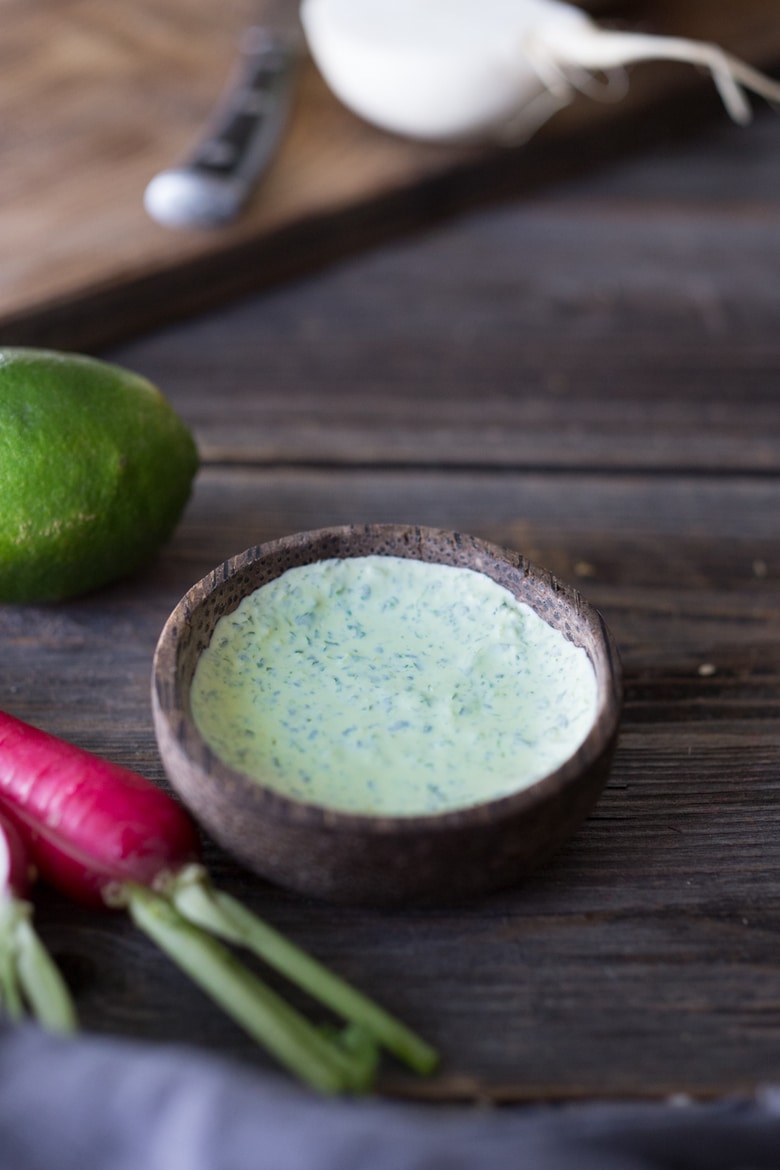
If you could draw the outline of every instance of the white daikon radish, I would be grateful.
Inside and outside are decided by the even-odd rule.
[[[432,140],[465,140],[491,137],[513,141],[524,140],[579,92],[619,98],[625,90],[624,65],[641,60],[666,59],[686,62],[709,70],[731,117],[740,124],[749,121],[751,111],[743,90],[750,90],[773,102],[780,102],[780,84],[712,44],[688,39],[602,29],[582,10],[560,0],[302,0],[301,16],[310,51],[324,78],[339,99],[361,117],[385,129],[412,138]]]

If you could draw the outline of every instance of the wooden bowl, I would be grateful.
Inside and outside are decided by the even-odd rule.
[[[515,553],[462,534],[408,526],[372,525],[343,527],[303,533],[251,548],[226,562],[190,589],[170,616],[160,636],[154,659],[152,697],[155,728],[162,759],[171,783],[198,821],[226,850],[258,874],[284,886],[328,900],[379,905],[454,900],[513,884],[551,857],[584,821],[605,785],[617,737],[622,697],[621,669],[616,648],[600,614],[571,588]],[[199,655],[208,644],[218,618],[236,609],[242,598],[290,568],[330,558],[363,556],[371,554],[399,556],[475,569],[498,582],[589,655],[597,678],[597,709],[592,728],[579,748],[560,768],[513,794],[466,808],[418,816],[380,816],[335,811],[288,798],[222,763],[206,744],[191,718],[190,688]]]

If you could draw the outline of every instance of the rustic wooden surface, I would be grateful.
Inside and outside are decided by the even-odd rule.
[[[144,188],[156,172],[180,162],[199,138],[232,70],[242,29],[263,17],[265,0],[146,0],[119,5],[83,0],[5,0],[0,75],[0,337],[3,342],[86,348],[105,346],[243,291],[258,289],[339,258],[501,190],[527,190],[555,175],[580,171],[598,157],[636,147],[662,129],[680,131],[719,104],[709,77],[686,65],[643,64],[633,68],[628,96],[618,104],[581,98],[545,126],[529,147],[518,150],[475,150],[402,141],[362,123],[333,98],[310,63],[305,63],[287,134],[269,172],[239,221],[222,231],[172,231],[151,221],[142,206]],[[772,0],[593,0],[585,5],[619,26],[710,39],[763,67],[780,59],[780,24]]]
[[[780,1081],[780,301],[779,120],[768,114],[744,131],[715,120],[687,145],[673,142],[520,200],[471,214],[204,317],[145,336],[106,354],[155,378],[196,432],[204,462],[186,518],[158,560],[135,578],[63,606],[0,608],[0,706],[161,780],[148,695],[152,651],[162,623],[183,592],[214,564],[257,541],[329,523],[393,520],[454,527],[515,547],[579,586],[602,610],[620,645],[626,672],[626,710],[613,776],[592,818],[563,853],[523,887],[463,906],[391,913],[329,907],[264,885],[210,845],[207,859],[219,883],[420,1028],[444,1052],[441,1076],[425,1085],[387,1066],[382,1089],[406,1096],[520,1100],[608,1096],[720,1095]],[[41,929],[74,986],[85,1028],[164,1042],[184,1040],[263,1069],[268,1062],[121,917],[82,911],[47,893],[37,909]]]

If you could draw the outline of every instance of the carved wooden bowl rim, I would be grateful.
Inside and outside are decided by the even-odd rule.
[[[170,782],[188,804],[194,787],[208,792],[209,800],[233,803],[244,817],[287,823],[350,833],[410,836],[503,822],[577,787],[615,742],[622,705],[622,670],[616,644],[599,611],[570,586],[516,552],[478,538],[453,531],[411,525],[369,524],[333,527],[301,532],[254,546],[224,562],[190,588],[167,619],[154,652],[152,699],[158,743]],[[597,711],[589,733],[578,749],[559,767],[518,792],[469,806],[427,814],[387,816],[341,811],[290,798],[233,769],[216,757],[197,729],[190,710],[189,689],[198,655],[207,644],[218,618],[236,608],[243,597],[291,567],[330,558],[371,554],[401,556],[476,569],[504,586],[577,645],[584,646],[595,668],[597,683]]]

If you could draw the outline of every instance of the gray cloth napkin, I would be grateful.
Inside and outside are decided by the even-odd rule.
[[[497,1108],[419,1106],[373,1099],[322,1099],[280,1077],[252,1071],[193,1050],[94,1037],[56,1039],[31,1026],[0,1029],[0,1170],[587,1170],[780,1170],[780,1090],[768,1091],[755,1099],[702,1105],[627,1104]]]

